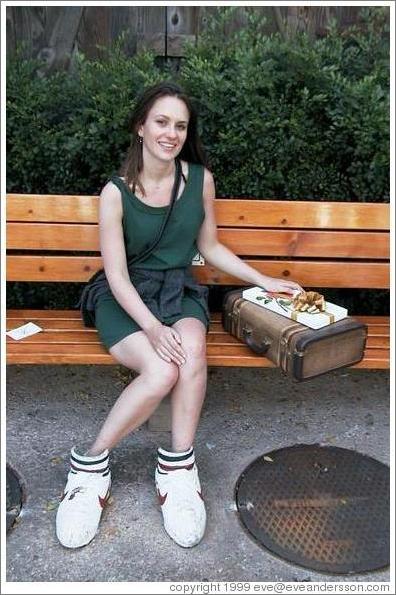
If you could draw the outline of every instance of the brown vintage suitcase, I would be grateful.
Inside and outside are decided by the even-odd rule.
[[[242,340],[256,353],[264,355],[280,367],[283,372],[297,381],[307,380],[338,368],[352,365],[360,361],[363,357],[367,335],[367,326],[353,318],[349,317],[322,328],[314,330],[302,324],[246,300],[242,296],[242,290],[234,290],[226,294],[223,304],[223,325],[225,330]]]

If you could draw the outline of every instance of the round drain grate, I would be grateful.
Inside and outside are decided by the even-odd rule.
[[[19,515],[22,507],[23,497],[23,492],[19,478],[17,474],[8,463],[6,466],[6,529],[7,533],[13,526],[15,521]]]
[[[355,573],[377,569],[388,565],[390,553],[389,519],[389,468],[376,460],[351,450],[329,446],[314,445],[298,445],[270,452],[253,461],[239,477],[236,487],[236,503],[242,522],[249,532],[267,549],[291,562],[316,570],[334,573]]]

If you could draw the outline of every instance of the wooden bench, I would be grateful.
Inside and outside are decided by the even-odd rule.
[[[220,240],[236,253],[261,271],[271,276],[292,278],[307,288],[389,288],[389,204],[368,203],[216,199],[216,209]],[[7,281],[84,282],[102,265],[99,251],[98,228],[98,196],[85,196],[7,194]],[[32,320],[45,330],[18,342],[7,336],[7,364],[115,364],[114,360],[100,344],[96,330],[83,327],[78,310],[24,310],[7,311],[7,331]],[[208,335],[208,365],[213,366],[273,366],[270,361],[253,353],[244,345],[223,330],[219,313],[214,313]],[[360,312],[349,312],[368,324],[369,333],[365,357],[356,367],[360,368],[389,369],[389,316],[357,316]],[[241,281],[206,265],[193,268],[200,282],[212,285],[242,285]]]

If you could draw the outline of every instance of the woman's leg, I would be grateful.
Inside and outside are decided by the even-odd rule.
[[[158,448],[158,462],[155,475],[157,490],[163,516],[165,529],[175,542],[184,547],[192,547],[198,544],[204,535],[206,524],[206,514],[193,446],[196,431],[206,391],[206,329],[202,322],[193,318],[184,318],[173,325],[181,336],[182,346],[187,356],[185,364],[179,368],[179,377],[171,393],[172,429],[172,451]]]
[[[173,326],[181,336],[182,346],[187,356],[185,364],[179,368],[179,377],[171,392],[172,438],[172,448],[174,452],[187,450],[193,444],[206,392],[207,376],[206,347],[206,330],[204,324],[195,318],[187,318],[177,321]]]
[[[127,434],[140,425],[148,418],[164,396],[170,392],[178,377],[177,366],[167,363],[156,354],[144,333],[139,331],[127,337],[115,345],[110,351],[120,363],[138,372],[139,376],[123,391],[111,410],[94,443],[85,455],[72,448],[70,460],[70,469],[63,497],[58,508],[56,520],[56,532],[59,540],[65,547],[72,548],[80,547],[90,542],[97,532],[103,508],[110,494],[111,476],[109,465],[109,450],[113,447]]]
[[[124,437],[142,424],[149,418],[160,402],[171,390],[177,381],[178,377],[178,368],[175,364],[166,362],[159,357],[151,345],[144,332],[140,331],[126,337],[111,348],[110,352],[117,361],[127,367],[139,373],[138,377],[133,380],[124,390],[112,408],[88,454],[97,455],[106,449],[110,450]]]

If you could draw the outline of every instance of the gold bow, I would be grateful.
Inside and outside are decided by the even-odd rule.
[[[292,305],[295,312],[305,312],[312,313],[325,312],[326,306],[324,296],[314,291],[309,291],[307,292],[303,291],[296,295],[292,301]]]

